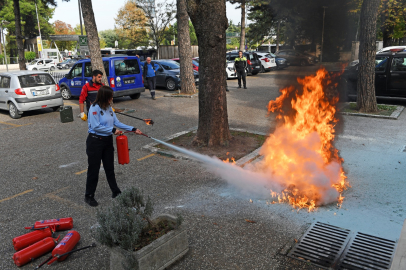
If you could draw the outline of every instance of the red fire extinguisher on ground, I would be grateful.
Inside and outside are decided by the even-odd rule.
[[[44,227],[46,228],[39,229],[25,234],[14,238],[13,241],[13,245],[15,250],[18,251],[23,249],[43,239],[48,237],[52,237],[52,230],[48,227]]]
[[[61,257],[58,255],[61,255],[67,253],[73,249],[79,241],[80,239],[80,235],[77,231],[73,230],[70,230],[61,241],[54,249],[52,253],[53,258],[48,262],[48,266],[57,260],[60,262],[64,260],[69,256],[67,255]]]
[[[128,139],[125,135],[122,134],[116,137],[117,151],[118,159],[118,163],[122,165],[127,164],[129,164],[130,160],[129,156]]]
[[[25,229],[38,229],[46,227],[50,227],[52,230],[57,231],[69,230],[73,228],[73,219],[70,217],[66,218],[54,219],[47,220],[43,220],[35,222],[35,224],[31,227],[25,227]]]
[[[51,237],[47,237],[47,238],[41,240],[17,252],[13,255],[13,259],[15,264],[20,267],[45,254],[53,250],[59,238],[59,236],[56,240]]]

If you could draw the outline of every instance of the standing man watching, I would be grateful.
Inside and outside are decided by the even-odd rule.
[[[156,81],[156,77],[155,75],[156,71],[159,67],[160,66],[155,63],[153,65],[151,62],[151,58],[149,57],[148,56],[145,63],[141,62],[141,64],[143,67],[143,75],[144,81],[146,81],[151,94],[151,98],[154,100],[156,99],[155,96]]]
[[[81,94],[79,98],[80,116],[80,118],[84,121],[88,120],[87,119],[87,115],[84,111],[84,102],[86,101],[87,112],[89,112],[90,107],[92,103],[96,100],[96,98],[98,91],[103,85],[101,82],[103,74],[100,70],[95,70],[93,71],[92,72],[92,80],[85,84],[82,89]]]
[[[247,89],[246,84],[246,70],[248,66],[247,65],[247,59],[243,56],[243,52],[241,51],[239,51],[239,57],[235,58],[234,68],[237,73],[238,83],[239,87],[237,88],[241,88],[241,80],[242,78],[243,82],[244,89]]]

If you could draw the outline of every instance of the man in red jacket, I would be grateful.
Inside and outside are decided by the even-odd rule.
[[[96,99],[97,93],[101,86],[104,86],[101,82],[103,74],[100,70],[94,70],[92,73],[92,80],[91,80],[83,86],[80,97],[79,96],[80,117],[83,121],[87,121],[87,116],[85,112],[84,111],[84,103],[86,100],[87,113],[89,110],[90,106],[94,101]]]

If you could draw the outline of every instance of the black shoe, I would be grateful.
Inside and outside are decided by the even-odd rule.
[[[93,196],[92,197],[88,196],[85,196],[85,200],[84,201],[89,205],[93,207],[99,206],[98,205],[98,204],[96,200],[95,200]]]
[[[238,86],[238,88],[241,88],[241,86]]]
[[[152,99],[155,100],[156,100],[155,96],[152,96]]]
[[[244,89],[247,89],[246,85],[245,87],[244,85]]]
[[[117,197],[117,196],[121,194],[121,190],[120,192],[113,193],[112,196],[113,199]]]
[[[227,87],[226,92],[229,92],[229,89]]]

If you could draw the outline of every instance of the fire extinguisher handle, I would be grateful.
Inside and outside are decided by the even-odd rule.
[[[93,243],[91,245],[84,247],[72,250],[63,254],[59,255],[60,254],[55,254],[55,257],[58,259],[69,254],[82,250],[93,247],[96,247],[96,245],[97,244]]]

